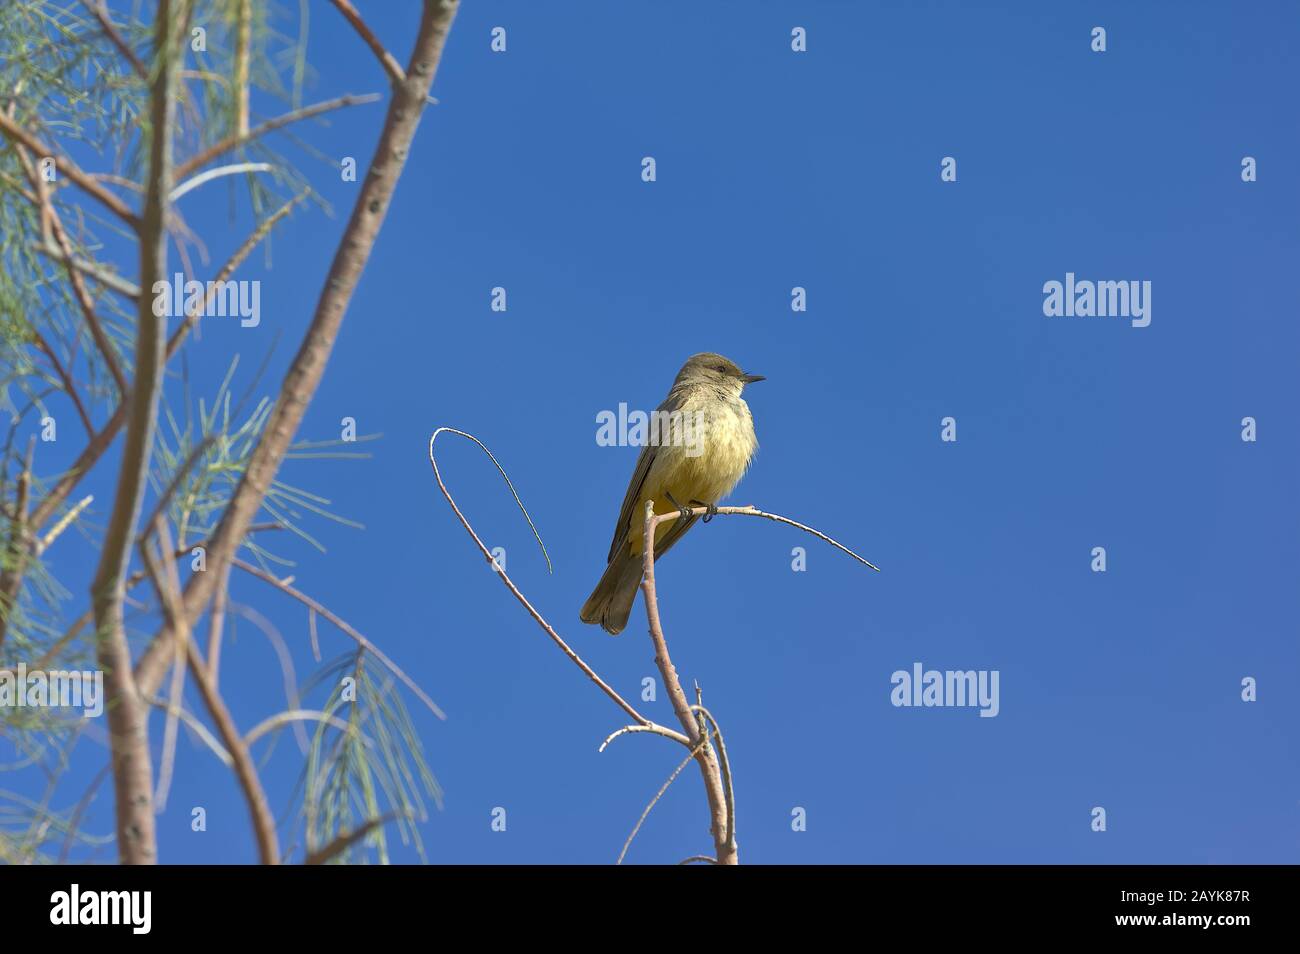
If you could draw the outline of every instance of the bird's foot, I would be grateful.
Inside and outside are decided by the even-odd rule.
[[[695,506],[702,506],[706,508],[706,512],[702,518],[702,522],[707,523],[718,514],[719,510],[718,506],[713,503],[707,504],[701,501],[691,501]]]
[[[679,519],[683,521],[689,520],[693,516],[690,507],[684,507],[677,502],[670,493],[664,493],[670,504],[678,509],[679,513]]]

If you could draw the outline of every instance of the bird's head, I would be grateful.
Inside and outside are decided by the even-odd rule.
[[[700,353],[690,356],[682,367],[677,376],[674,387],[698,385],[707,385],[739,394],[745,385],[766,379],[762,375],[748,374],[728,358],[716,353]]]

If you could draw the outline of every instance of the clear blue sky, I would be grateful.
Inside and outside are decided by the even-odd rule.
[[[578,609],[599,575],[636,450],[596,446],[595,414],[620,404],[653,409],[686,355],[714,349],[769,379],[748,391],[762,450],[734,498],[820,526],[882,567],[877,575],[794,529],[729,517],[698,527],[660,564],[661,603],[676,664],[721,721],[735,773],[741,858],[747,862],[1295,862],[1300,855],[1297,437],[1299,134],[1292,112],[1300,22],[1293,3],[582,3],[468,2],[461,9],[406,173],[300,438],[336,437],[344,415],[381,438],[366,462],[290,462],[283,476],[324,495],[366,530],[311,523],[329,554],[289,543],[298,583],[379,643],[447,710],[445,723],[410,705],[447,803],[421,827],[432,862],[612,862],[640,812],[681,756],[668,741],[643,736],[596,748],[625,718],[552,646],[488,570],[438,492],[425,457],[430,430],[444,423],[477,433],[507,466],[555,561],[551,576],[490,463],[467,443],[439,442],[445,475],[465,510],[535,604],[617,689],[634,699],[654,669],[641,603],[619,639],[577,622]],[[240,352],[239,392],[279,335],[266,387],[277,381],[308,320],[356,186],[305,158],[302,165],[338,215],[296,214],[242,277],[263,279],[261,327],[213,326],[189,360],[212,380]],[[246,812],[230,773],[184,736],[170,807],[159,823],[164,861],[245,862],[256,858]],[[311,3],[312,100],[385,87],[374,60],[330,7]],[[912,667],[999,670],[1001,713],[892,707],[890,675]],[[1043,283],[1066,276],[1153,282],[1152,322],[1043,317]],[[628,861],[671,862],[709,849],[702,789],[692,768],[653,811]],[[263,637],[241,622],[222,683],[241,727],[283,706],[280,671]],[[340,112],[303,135],[326,154],[369,160],[382,106]],[[271,618],[294,647],[299,673],[311,671],[305,613],[256,581],[236,578],[234,596]],[[248,231],[247,200],[218,186],[183,203],[193,224],[209,209],[217,261]],[[370,23],[405,62],[418,4],[364,3]],[[301,763],[286,736],[265,773],[274,806],[286,806]],[[65,799],[102,764],[99,746],[83,742]],[[110,787],[104,786],[88,828],[111,830]],[[53,555],[72,573],[84,544],[69,537]],[[190,832],[189,806],[208,807],[208,833]],[[507,28],[508,52],[489,51],[491,27]],[[1241,182],[1241,157],[1257,157],[1258,182]],[[807,288],[808,312],[791,312],[791,287]],[[489,310],[491,288],[507,288],[508,312]],[[641,157],[656,157],[658,182],[641,182]],[[958,181],[940,182],[942,157],[958,159]],[[807,28],[808,52],[790,51],[793,26]],[[1091,28],[1107,28],[1107,52],[1090,51]],[[1241,441],[1242,417],[1258,420],[1258,442]],[[665,693],[645,713],[673,722]],[[1107,832],[1090,830],[1092,807],[1107,809]],[[945,416],[957,419],[957,443],[939,440]],[[1246,676],[1258,679],[1258,702],[1239,699]],[[807,572],[791,571],[794,546],[807,547]],[[1107,548],[1107,573],[1090,570],[1095,546]],[[490,831],[495,806],[508,810],[507,832]],[[807,809],[807,832],[791,831],[792,808]]]

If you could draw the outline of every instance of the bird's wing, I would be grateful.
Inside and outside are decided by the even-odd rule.
[[[657,447],[647,444],[641,449],[617,522],[607,562],[612,562],[615,556],[626,541],[630,528],[633,512],[640,500],[640,493],[656,457]]]
[[[640,502],[643,487],[656,459],[658,446],[647,443],[641,450],[618,517],[607,562],[611,562],[626,541],[634,514],[634,510]],[[682,409],[682,395],[671,391],[667,397],[656,410],[663,412],[670,412]],[[656,557],[660,554],[686,530],[684,526],[679,532],[670,531],[656,547]],[[644,513],[636,513],[636,519],[644,519]]]

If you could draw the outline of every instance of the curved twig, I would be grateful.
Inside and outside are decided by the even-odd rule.
[[[711,712],[702,705],[691,706],[692,711],[702,713],[712,725],[712,736],[717,740],[719,765],[725,791],[728,823],[727,828],[727,844],[734,852],[736,825],[734,787],[724,740],[719,724]]]
[[[203,722],[180,705],[158,697],[150,697],[147,701],[156,708],[160,708],[184,722],[224,764],[228,768],[233,767],[234,763],[229,753],[209,730]]]
[[[211,169],[192,177],[174,188],[169,195],[169,199],[174,202],[189,192],[214,179],[246,172],[264,172],[269,171],[273,168],[271,164],[262,162],[246,162],[232,164]]]
[[[316,721],[326,723],[345,732],[351,728],[347,722],[323,711],[298,709],[284,711],[271,716],[247,732],[244,737],[245,746],[251,746],[257,739],[287,722]],[[369,740],[362,739],[369,745]]]
[[[184,178],[216,157],[254,140],[267,133],[287,125],[310,118],[335,109],[375,102],[381,98],[379,94],[348,95],[299,109],[264,122],[243,134],[236,133],[208,147],[177,166],[176,179]]]
[[[600,746],[598,751],[602,753],[610,743],[623,734],[646,732],[663,736],[678,742],[687,741],[681,734],[655,723],[626,726],[609,735]]]
[[[626,840],[615,865],[621,865],[632,843],[650,812],[687,765],[694,759],[707,743],[706,737],[680,762],[646,807]]]
[[[569,659],[576,665],[614,702],[638,724],[648,726],[653,724],[603,680],[563,639],[532,605],[503,569],[498,566],[496,572],[506,586],[534,620]],[[451,427],[438,427],[429,440],[429,457],[438,486],[457,517],[489,563],[495,563],[493,556],[460,509],[443,481],[434,453],[434,444],[440,433],[449,432],[470,440],[485,452],[505,477],[513,495],[541,544],[541,539],[504,470],[483,442],[469,433]],[[670,737],[684,744],[690,744],[686,737],[673,733]],[[665,734],[673,731],[665,729]]]
[[[707,507],[689,508],[688,513],[693,516],[706,516],[712,513],[718,515],[742,515],[759,517],[794,527],[810,534],[840,550],[873,570],[880,572],[879,568],[849,548],[840,543],[833,538],[813,528],[784,516],[764,511],[752,506],[722,506],[712,510]],[[656,528],[660,522],[680,520],[681,514],[677,509],[668,513],[656,515],[653,523]]]
[[[316,600],[283,581],[255,566],[233,557],[230,564],[274,586],[295,599],[337,627],[373,656],[408,687],[439,719],[446,720],[446,715],[419,685],[373,643],[345,621]]]

